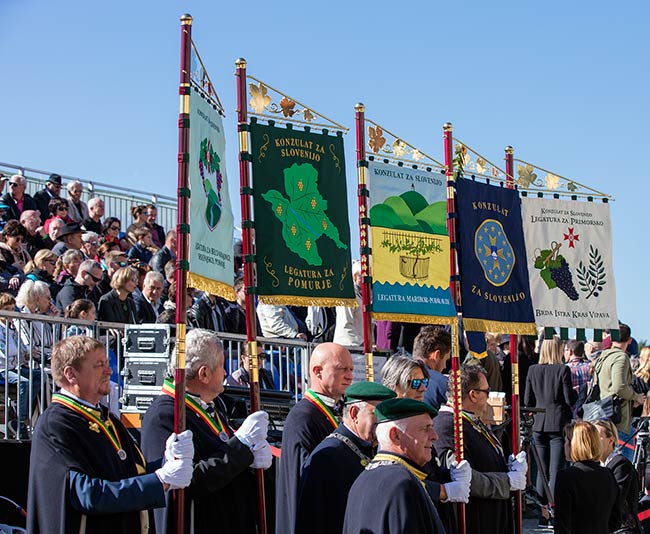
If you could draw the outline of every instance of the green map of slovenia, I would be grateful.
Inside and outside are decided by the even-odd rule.
[[[288,249],[295,253],[309,264],[315,266],[322,266],[322,259],[318,252],[317,241],[323,234],[334,241],[338,248],[347,249],[347,245],[340,240],[339,231],[332,223],[326,214],[328,203],[323,198],[318,190],[318,172],[312,165],[307,163],[298,165],[294,163],[290,168],[284,170],[284,183],[288,199],[280,192],[272,189],[261,195],[270,204],[273,211],[282,224],[282,235]]]

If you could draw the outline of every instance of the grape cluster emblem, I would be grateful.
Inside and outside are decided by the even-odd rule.
[[[207,201],[205,213],[205,219],[211,232],[215,229],[220,219],[222,211],[222,203],[221,192],[223,181],[222,173],[220,171],[220,158],[216,152],[212,149],[212,144],[210,139],[206,138],[201,142],[200,149],[199,160],[198,164],[203,186]],[[210,180],[210,175],[215,175],[215,185]]]
[[[540,269],[540,275],[543,280],[549,289],[558,288],[566,294],[571,300],[575,301],[579,299],[579,295],[573,283],[572,275],[567,260],[559,253],[562,243],[552,242],[549,249],[542,250],[537,252],[534,265],[536,269]]]

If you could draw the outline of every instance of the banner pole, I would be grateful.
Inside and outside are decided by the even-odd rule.
[[[255,254],[253,233],[254,223],[252,219],[251,202],[252,189],[250,185],[249,150],[247,107],[246,94],[247,89],[246,60],[240,57],[236,62],[237,102],[239,149],[240,191],[242,226],[242,247],[244,262],[244,278],[246,307],[245,311],[248,349],[250,368],[250,391],[251,413],[260,410],[261,405],[260,400],[259,371],[257,355],[257,319],[255,311],[255,291],[256,287],[255,272]],[[263,469],[256,469],[258,534],[266,534],[267,530],[264,473]]]
[[[510,354],[512,385],[511,405],[512,421],[512,449],[514,455],[518,454],[520,447],[520,416],[519,393],[519,378],[518,335],[510,335]],[[507,146],[505,150],[506,183],[506,187],[510,189],[514,189],[514,169],[513,146]],[[523,530],[523,500],[521,491],[516,491],[514,496],[515,498],[515,534],[522,534]]]
[[[184,13],[181,17],[181,46],[179,94],[180,98],[178,157],[177,223],[176,296],[176,338],[175,363],[174,432],[178,434],[184,431],[186,426],[185,409],[185,348],[187,293],[186,288],[189,265],[189,203],[190,191],[188,183],[190,119],[190,98],[191,42],[192,16]],[[183,489],[173,491],[175,514],[175,533],[180,534],[185,531],[185,494]]]
[[[462,317],[461,309],[459,275],[457,267],[457,246],[454,177],[453,146],[453,128],[451,123],[445,123],[443,127],[444,140],[445,163],[447,182],[447,226],[450,242],[450,289],[457,311],[458,319]],[[460,357],[458,320],[452,326],[452,352],[451,356],[452,370],[454,429],[454,438],[456,459],[459,463],[464,458],[463,430],[461,414],[462,408],[462,397],[460,373]],[[465,534],[466,530],[465,513],[465,503],[458,503],[457,509],[458,515],[458,534]]]
[[[366,365],[366,380],[374,383],[373,348],[373,339],[371,305],[372,293],[371,279],[369,267],[369,260],[370,252],[368,235],[370,230],[370,221],[367,201],[369,193],[367,186],[367,167],[365,145],[365,106],[358,102],[355,106],[356,145],[358,176],[358,199],[360,242],[360,255],[362,282],[362,305],[365,361]]]

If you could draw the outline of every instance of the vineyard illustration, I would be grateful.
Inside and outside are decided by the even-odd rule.
[[[223,178],[220,169],[220,158],[217,153],[213,150],[211,140],[205,137],[200,144],[200,151],[198,165],[207,202],[205,212],[205,219],[211,232],[215,229],[221,217],[222,207],[221,191],[223,183]],[[210,180],[211,174],[215,174],[215,186]],[[206,178],[206,170],[208,175]]]
[[[383,203],[374,205],[370,210],[371,224],[375,227],[386,228],[382,231],[379,246],[398,256],[399,272],[403,277],[413,280],[426,280],[429,275],[430,256],[442,252],[442,240],[439,236],[447,236],[446,219],[446,203],[442,201],[429,204],[423,195],[412,190],[397,196],[389,196]],[[422,233],[430,235],[421,236]]]

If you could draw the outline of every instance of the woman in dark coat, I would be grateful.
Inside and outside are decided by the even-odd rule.
[[[638,511],[639,483],[636,470],[633,464],[621,454],[620,450],[615,450],[618,439],[618,432],[616,427],[609,419],[595,422],[601,441],[601,464],[612,471],[620,492],[620,523],[615,532],[622,534],[642,534],[641,525],[637,517]]]
[[[558,534],[608,534],[615,531],[620,523],[619,492],[615,478],[611,471],[599,464],[601,447],[600,438],[596,426],[588,422],[581,421],[569,426],[565,430],[565,453],[573,463],[572,467],[558,471],[555,489],[555,509],[554,532]]]
[[[570,368],[563,363],[562,342],[558,337],[543,341],[540,352],[540,363],[529,368],[526,380],[525,399],[525,406],[543,409],[543,412],[535,414],[534,433],[534,441],[540,455],[542,463],[540,467],[548,478],[551,491],[553,491],[558,470],[564,467],[566,463],[564,455],[562,428],[573,419],[571,408],[578,398],[572,387]],[[536,486],[537,492],[546,505],[546,498],[541,474],[538,474]]]
[[[108,293],[100,298],[98,306],[97,318],[100,321],[131,324],[137,324],[135,307],[133,299],[131,295],[138,285],[138,272],[135,268],[127,266],[119,269],[115,272],[111,280],[111,284],[112,290]]]

